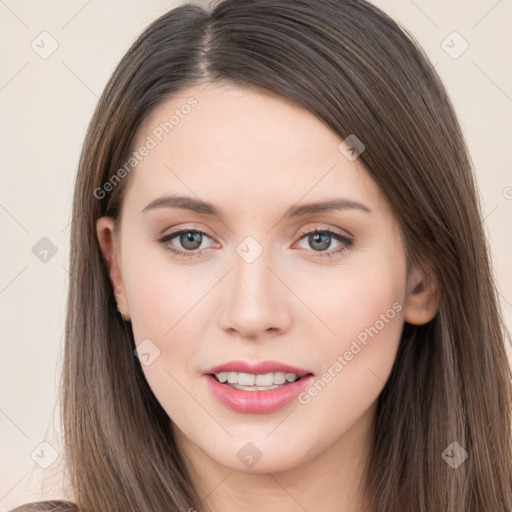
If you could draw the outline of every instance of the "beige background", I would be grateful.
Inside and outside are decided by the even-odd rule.
[[[1,353],[0,366],[0,512],[26,501],[61,496],[59,489],[51,490],[53,477],[57,483],[66,479],[59,465],[61,446],[52,413],[56,411],[58,372],[61,359],[66,300],[70,212],[73,186],[80,148],[95,104],[114,67],[132,42],[151,21],[178,3],[171,0],[128,1],[82,0],[24,1],[0,0],[0,34],[2,46],[2,65],[0,69],[0,165],[1,173],[0,206],[1,245],[0,288]],[[511,142],[512,98],[512,78],[510,52],[512,45],[512,0],[451,1],[402,0],[386,1],[373,2],[405,25],[424,47],[448,89],[462,125],[477,172],[503,310],[509,329],[512,325],[512,271],[510,267],[512,203]],[[42,237],[50,239],[58,252],[45,263],[41,262],[31,250]],[[30,46],[33,40],[42,52],[41,37],[45,37],[45,50],[51,49],[52,37],[58,44],[56,51],[45,60]],[[451,34],[456,30],[470,46],[457,58],[452,57],[463,48],[464,41]],[[50,463],[54,455],[58,459],[46,470],[40,467]],[[46,30],[51,36],[38,36]]]

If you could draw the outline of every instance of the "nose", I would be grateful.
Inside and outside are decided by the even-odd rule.
[[[292,294],[280,274],[279,268],[264,251],[255,261],[249,262],[237,254],[234,255],[233,262],[234,267],[227,277],[225,291],[227,299],[223,301],[224,307],[220,319],[222,329],[231,334],[237,334],[242,337],[256,339],[275,336],[289,329],[291,321],[291,314]]]

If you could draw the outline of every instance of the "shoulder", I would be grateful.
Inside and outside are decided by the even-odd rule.
[[[68,501],[58,500],[53,500],[51,501],[42,501],[24,504],[13,509],[7,512],[41,512],[45,511],[50,512],[79,512],[77,505],[73,503]]]

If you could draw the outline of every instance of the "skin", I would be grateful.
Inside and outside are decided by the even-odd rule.
[[[178,445],[203,497],[212,510],[233,511],[317,510],[353,512],[362,511],[360,483],[372,433],[377,399],[390,375],[404,322],[423,324],[437,313],[440,287],[420,268],[407,268],[401,233],[388,203],[358,158],[351,162],[338,148],[342,140],[313,115],[282,98],[255,90],[204,84],[179,93],[155,109],[139,130],[133,147],[141,147],[156,127],[193,96],[199,104],[133,169],[123,203],[121,227],[105,216],[97,221],[97,233],[121,311],[132,327],[136,345],[148,337],[161,353],[150,365],[141,367],[155,395],[169,416]],[[347,351],[358,334],[374,324],[395,302],[402,308],[307,405],[295,401],[271,414],[242,414],[224,407],[210,392],[201,373],[213,365],[237,359],[253,362],[270,359],[309,369],[318,379]],[[149,202],[165,194],[187,195],[213,203],[225,212],[223,219],[182,209],[160,208],[140,213]],[[363,203],[372,213],[354,209],[317,213],[294,219],[282,218],[287,207],[336,197]],[[166,244],[180,251],[204,252],[197,258],[175,256],[154,238],[185,228],[207,231],[198,250],[178,236]],[[343,244],[332,237],[322,246],[300,233],[324,228],[353,238],[353,245],[334,255]],[[250,265],[236,253],[237,246],[249,235],[255,239],[264,252]],[[247,467],[236,454],[249,441],[263,454],[255,466]],[[331,252],[332,258],[317,256]]]

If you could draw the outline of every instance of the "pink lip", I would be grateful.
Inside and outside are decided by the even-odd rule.
[[[224,405],[237,412],[246,413],[271,413],[288,404],[310,385],[315,376],[307,370],[274,361],[266,361],[256,364],[252,364],[242,361],[232,361],[227,363],[215,366],[205,371],[204,375],[207,380],[207,385],[215,397]],[[261,374],[278,372],[293,373],[302,378],[294,382],[270,390],[254,391],[239,390],[217,381],[213,374],[230,371],[257,374]]]
[[[232,361],[212,367],[203,372],[204,375],[210,375],[223,372],[239,372],[254,374],[260,374],[280,372],[290,373],[294,373],[300,377],[313,373],[308,370],[296,367],[275,361],[265,361],[254,364],[242,361]]]
[[[206,375],[207,385],[216,398],[224,405],[237,412],[246,413],[271,413],[285,406],[293,400],[310,385],[314,379],[314,375],[309,375],[291,383],[270,390],[252,391],[239,390],[218,382],[212,375]]]

